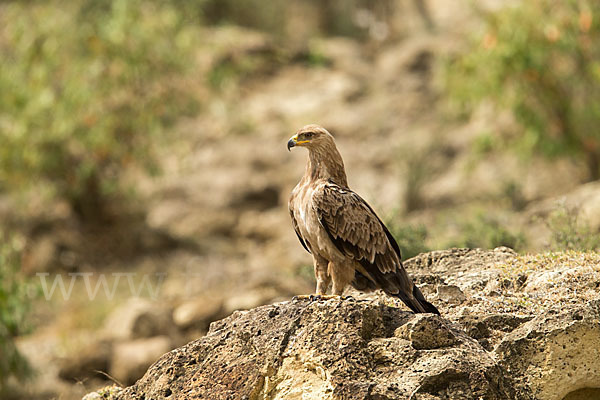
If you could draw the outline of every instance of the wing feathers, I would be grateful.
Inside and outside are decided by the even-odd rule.
[[[352,284],[359,290],[371,289],[379,287],[389,294],[398,297],[415,312],[431,312],[439,314],[438,310],[430,303],[426,301],[419,289],[415,286],[402,265],[399,246],[389,231],[368,204],[355,193],[332,182],[328,182],[313,194],[313,206],[317,213],[321,224],[336,248],[346,256],[359,262],[365,271],[356,271],[354,280]]]
[[[300,242],[304,248],[307,252],[311,253],[311,252],[308,247],[304,238],[303,238],[299,229],[297,221],[295,217],[294,212],[290,202],[289,209],[290,215],[292,220],[292,224],[295,232]]]
[[[367,203],[355,193],[332,182],[328,182],[315,192],[312,199],[314,208],[318,214],[320,222],[340,252],[348,257],[359,261],[364,260],[376,267],[383,273],[394,272],[401,266],[399,250],[395,242],[391,243],[393,239],[384,225]]]

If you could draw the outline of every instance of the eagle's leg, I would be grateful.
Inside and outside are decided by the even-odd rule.
[[[322,257],[318,255],[313,255],[314,265],[314,270],[317,283],[316,288],[316,295],[324,295],[326,294],[331,282],[331,279],[328,273],[328,261]]]
[[[343,264],[341,264],[330,262],[328,266],[328,271],[333,283],[332,294],[337,296],[341,296],[344,290],[350,283],[354,278],[354,269]]]

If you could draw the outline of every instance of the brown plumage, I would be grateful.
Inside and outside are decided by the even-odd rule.
[[[414,284],[402,265],[399,247],[386,227],[366,201],[348,187],[343,161],[329,132],[318,125],[307,125],[299,130],[288,142],[288,149],[298,146],[307,148],[309,155],[304,176],[292,191],[288,205],[294,229],[303,247],[312,254],[317,283],[316,294],[325,295],[331,284],[333,295],[341,295],[348,284],[363,292],[381,289],[389,295],[400,298],[414,312],[429,312],[439,314],[438,310],[426,300],[420,290]]]

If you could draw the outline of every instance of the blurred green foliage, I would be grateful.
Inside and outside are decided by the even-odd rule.
[[[270,0],[267,5],[262,0],[204,0],[195,2],[195,12],[203,22],[213,24],[234,24],[264,31],[280,35],[284,34],[285,24],[281,22],[286,18],[286,13],[289,7],[288,1],[284,0]],[[185,0],[180,0],[185,3]]]
[[[2,138],[0,153],[0,190],[15,190],[36,188],[42,183],[49,183],[53,196],[67,200],[81,220],[91,220],[103,215],[108,199],[119,191],[119,179],[123,170],[135,165],[151,172],[156,166],[151,146],[181,116],[193,111],[197,105],[192,88],[185,79],[193,65],[193,50],[198,38],[197,29],[174,3],[136,0],[53,0],[46,2],[11,2],[0,5],[0,128]]]
[[[563,204],[559,204],[549,215],[544,221],[546,225],[551,232],[551,250],[556,251],[574,250],[577,251],[595,251],[600,250],[600,232],[594,232],[588,224],[579,220],[579,210],[575,208],[570,208]]]
[[[374,15],[380,8],[388,6],[389,0],[380,0],[379,5],[367,0],[304,0],[300,1],[278,0],[271,0],[267,2],[260,0],[203,0],[194,2],[188,2],[188,4],[195,4],[195,12],[204,23],[211,24],[233,24],[264,31],[275,35],[276,39],[287,39],[296,33],[288,31],[288,24],[295,13],[313,10],[306,17],[305,24],[313,26],[316,34],[348,36],[358,38],[366,38],[366,29],[357,22],[356,14],[360,9]],[[184,4],[184,0],[179,0]]]
[[[582,157],[586,162],[590,179],[600,179],[600,69],[600,2],[593,0],[533,0],[521,2],[486,15],[485,33],[473,40],[465,53],[447,64],[446,88],[463,113],[474,109],[481,100],[490,99],[499,107],[510,110],[522,128],[522,133],[505,139],[525,155],[540,152],[550,157],[559,156]]]
[[[31,300],[28,294],[30,285],[20,273],[20,253],[15,239],[0,232],[0,363],[0,395],[9,377],[14,377],[21,381],[30,375],[31,371],[27,362],[17,349],[14,342],[14,337],[24,332],[25,318],[30,308]]]
[[[432,250],[425,244],[428,236],[428,231],[424,225],[419,225],[415,226],[409,225],[402,225],[396,222],[399,219],[396,217],[387,221],[386,225],[396,240],[400,248],[402,259],[406,260],[424,252]]]
[[[313,286],[316,282],[314,268],[312,264],[304,264],[297,267],[294,272],[295,277],[299,278],[306,282],[307,282]]]
[[[447,247],[473,248],[492,249],[502,246],[508,247],[517,251],[525,247],[525,237],[523,233],[508,229],[499,219],[484,212],[479,212],[459,223],[458,236],[450,242]]]
[[[266,31],[285,41],[288,22],[313,16],[309,22],[308,37],[331,33],[351,35],[365,33],[354,21],[356,11],[374,8],[365,0],[331,0],[300,3],[277,0],[267,3],[256,0],[169,0],[51,0],[46,2],[32,1],[0,2],[0,133],[2,140],[0,151],[0,191],[32,192],[36,197],[43,193],[67,201],[82,221],[96,222],[106,216],[123,193],[122,180],[124,173],[133,169],[157,172],[158,164],[154,152],[179,117],[198,112],[200,86],[219,88],[233,77],[271,72],[272,66],[282,62],[275,51],[217,60],[206,76],[194,76],[198,60],[208,58],[200,51],[211,50],[203,25],[218,24],[234,24]],[[322,55],[308,51],[308,60],[315,65],[323,62]]]

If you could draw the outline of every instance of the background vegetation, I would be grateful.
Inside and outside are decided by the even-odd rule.
[[[32,299],[31,292],[33,288],[20,271],[19,246],[16,239],[0,232],[0,355],[0,394],[2,394],[5,383],[11,377],[22,380],[30,376],[31,372],[29,365],[17,349],[14,342],[15,337],[26,332],[26,317],[30,309]]]
[[[581,221],[580,212],[577,208],[569,207],[564,204],[558,204],[557,206],[544,221],[551,233],[551,248],[555,251],[567,250],[584,251],[596,251],[600,250],[600,232],[596,232],[592,229],[587,221]]]
[[[24,275],[46,270],[51,273],[131,271],[142,274],[169,271],[168,279],[183,279],[189,271],[200,271],[198,282],[166,281],[171,297],[161,305],[169,312],[187,300],[180,288],[210,293],[197,301],[204,319],[201,324],[183,327],[174,341],[205,333],[200,328],[236,309],[284,299],[314,287],[312,265],[291,231],[284,200],[299,175],[297,154],[284,153],[285,135],[304,123],[317,122],[332,128],[343,151],[353,188],[361,191],[381,216],[393,210],[386,222],[406,259],[423,252],[451,247],[511,247],[520,252],[548,250],[599,250],[598,222],[576,208],[543,209],[543,201],[567,193],[593,204],[595,184],[579,184],[600,179],[600,3],[590,0],[524,0],[505,7],[482,8],[463,21],[470,8],[437,4],[466,24],[447,27],[430,16],[426,0],[401,1],[337,0],[51,0],[47,1],[0,1],[0,229],[10,233],[0,237],[0,385],[28,377],[30,369],[17,349],[29,309],[41,306],[29,297],[30,281]],[[98,331],[116,304],[87,301],[85,288],[79,286],[80,299],[61,309],[61,300],[41,305],[66,343],[74,331]],[[519,157],[531,163],[531,169],[512,162]],[[574,171],[568,185],[558,179]],[[457,113],[447,117],[447,104]],[[163,179],[145,179],[163,172]]]
[[[485,15],[485,32],[473,39],[465,52],[448,63],[447,88],[459,109],[465,112],[473,111],[483,100],[490,100],[499,109],[509,110],[519,126],[518,130],[502,135],[497,135],[492,139],[498,144],[510,144],[512,149],[528,157],[539,152],[551,157],[582,157],[587,165],[589,181],[600,179],[600,113],[600,2],[569,0],[557,2],[549,0],[533,0],[520,3]]]
[[[126,1],[14,2],[2,6],[0,21],[0,119],[3,141],[0,150],[0,189],[13,191],[35,189],[38,196],[40,186],[47,185],[46,195],[66,200],[83,222],[103,219],[107,213],[108,200],[119,193],[119,179],[124,170],[136,165],[151,171],[157,166],[152,149],[163,140],[175,121],[195,109],[196,99],[186,79],[193,65],[193,47],[197,43],[198,33],[194,25],[185,22],[185,16],[174,4],[158,2]]]

